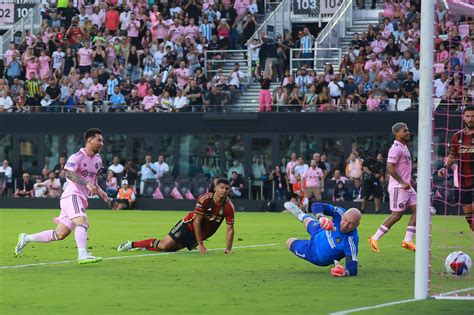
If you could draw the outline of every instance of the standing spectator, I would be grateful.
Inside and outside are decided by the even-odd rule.
[[[115,6],[108,6],[107,13],[106,11],[105,18],[105,29],[109,31],[111,33],[115,33],[119,26],[120,20],[120,15],[118,11],[116,10]]]
[[[85,41],[84,46],[78,50],[77,54],[79,67],[79,71],[81,75],[85,73],[90,73],[91,71],[93,59],[93,55],[94,51],[90,48],[90,44],[89,41]]]
[[[66,158],[63,156],[62,155],[59,159],[58,164],[57,163],[53,169],[53,172],[57,175],[55,176],[59,176],[60,172],[64,169],[66,162]]]
[[[114,156],[112,161],[112,165],[109,166],[108,171],[112,171],[113,172],[115,176],[120,176],[124,170],[124,166],[120,163],[120,159],[118,156]]]
[[[316,162],[316,166],[322,170],[324,174],[324,177],[326,177],[330,170],[329,168],[328,170],[326,163],[322,161],[322,156],[318,153],[314,153],[312,157],[315,162]]]
[[[235,198],[240,198],[242,195],[243,190],[244,186],[242,177],[235,171],[232,171],[232,173],[229,181],[232,193],[232,197]]]
[[[5,159],[2,163],[2,167],[0,167],[0,173],[3,173],[5,177],[6,184],[5,188],[7,188],[3,191],[3,195],[8,195],[13,189],[13,171],[11,167],[10,165],[9,167],[9,161]]]
[[[356,158],[355,154],[351,153],[347,162],[345,171],[346,175],[349,179],[353,180],[357,178],[361,178],[362,174],[362,163],[360,159]]]
[[[321,193],[324,192],[324,174],[322,170],[317,166],[317,162],[313,159],[310,163],[310,167],[306,169],[302,176],[305,196],[310,199],[314,196],[317,201],[320,201],[322,198]]]
[[[111,106],[109,110],[111,112],[124,112],[126,107],[126,101],[124,96],[121,92],[119,87],[118,86],[114,88],[114,93],[109,99]]]
[[[36,176],[35,179],[35,183],[33,186],[34,191],[33,196],[33,197],[38,198],[42,198],[46,197],[47,191],[47,189],[42,181],[41,177],[40,176]]]
[[[294,167],[294,171],[293,171],[296,177],[296,174],[299,174],[301,178],[305,172],[309,167],[308,165],[304,163],[304,159],[303,157],[299,157],[297,163],[298,164]]]
[[[1,93],[0,100],[0,113],[3,112],[13,112],[13,106],[14,104],[12,98],[8,95],[8,91],[7,90],[3,90]]]
[[[302,37],[301,35],[300,42],[300,48],[302,49],[301,53],[300,58],[305,59],[310,59],[310,61],[306,60],[302,62],[305,64],[309,64],[311,69],[313,66],[313,54],[314,42],[315,38],[314,37],[309,31],[308,27],[304,27]]]
[[[286,200],[287,193],[288,189],[287,184],[288,186],[287,176],[284,172],[283,174],[280,166],[276,166],[274,170],[270,173],[269,180],[274,182],[274,191],[276,196],[276,200]]]
[[[33,197],[34,195],[34,183],[31,181],[30,176],[28,173],[24,173],[22,177],[22,179],[17,185],[17,187],[13,197]]]
[[[138,178],[138,171],[133,163],[133,161],[129,159],[126,163],[122,173],[122,177],[123,179],[127,179],[129,185],[132,187],[135,185],[136,181]]]
[[[151,179],[156,180],[156,176],[157,172],[156,167],[152,162],[152,156],[148,154],[147,154],[145,158],[145,162],[141,167],[141,169],[139,173],[140,177],[140,194],[143,194],[144,189],[145,185],[145,181]]]
[[[262,160],[261,158],[255,157],[252,166],[252,186],[251,191],[252,189],[252,195],[253,199],[257,200],[257,199],[261,200],[265,200],[261,193],[266,174],[266,170]]]
[[[165,156],[162,154],[161,153],[158,157],[157,163],[156,161],[154,164],[156,172],[157,170],[156,176],[157,180],[161,180],[160,179],[164,174],[165,173],[170,171],[169,165],[165,162]]]
[[[106,185],[106,191],[109,196],[114,196],[117,194],[118,186],[117,179],[115,176],[114,172],[111,170],[109,170],[107,174]]]
[[[203,89],[197,85],[197,84],[196,80],[190,80],[190,85],[185,89],[185,93],[189,100],[189,104],[192,112],[199,112],[204,110],[203,107]]]
[[[62,192],[60,180],[56,177],[55,173],[51,171],[48,175],[48,179],[43,183],[47,190],[47,192],[46,196],[50,198],[59,198]]]
[[[271,105],[272,99],[270,90],[272,74],[272,61],[270,61],[269,72],[267,73],[264,71],[262,75],[263,76],[260,81],[260,85],[261,87],[259,97],[259,112],[271,111]],[[260,76],[260,74],[259,76],[256,69],[256,76],[258,80]]]
[[[352,201],[357,202],[362,202],[363,200],[364,194],[363,189],[360,178],[356,178],[355,180],[354,178],[354,188],[352,189],[351,196]]]
[[[236,171],[238,175],[243,178],[244,174],[244,170],[243,165],[236,160],[234,160],[231,167],[228,169],[227,173],[227,177],[230,178],[231,178],[232,172]]]
[[[330,96],[334,101],[337,105],[339,99],[344,91],[344,84],[341,80],[341,76],[338,72],[334,78],[328,85],[329,92]]]
[[[365,209],[366,203],[369,199],[369,198],[373,197],[375,201],[375,212],[379,212],[381,204],[381,199],[383,195],[383,192],[380,180],[383,174],[382,165],[376,161],[371,152],[364,161],[363,166],[362,185],[364,189],[365,194],[364,199],[362,202],[361,211],[363,212]]]
[[[297,164],[297,156],[295,152],[292,152],[289,160],[286,165],[285,172],[286,170],[286,176],[288,192],[291,194],[295,192],[293,190],[292,192],[292,187],[296,180],[295,181],[295,176],[294,169]]]

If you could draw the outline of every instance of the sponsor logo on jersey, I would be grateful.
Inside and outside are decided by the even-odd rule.
[[[87,177],[89,175],[89,171],[87,170],[83,170],[81,173],[83,177]]]
[[[297,252],[299,251],[295,250],[295,255],[299,256],[298,257],[304,258],[307,256],[305,254],[301,254]]]

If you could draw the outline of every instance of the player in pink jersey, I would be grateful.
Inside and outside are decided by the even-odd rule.
[[[109,202],[108,196],[97,184],[97,176],[103,167],[100,155],[98,154],[103,145],[102,130],[93,128],[86,131],[84,135],[85,144],[85,148],[81,148],[78,152],[70,156],[64,168],[66,172],[67,186],[61,196],[60,201],[61,211],[59,217],[55,219],[57,226],[55,230],[47,230],[33,234],[20,233],[18,243],[15,249],[15,255],[20,255],[25,246],[30,242],[36,242],[45,243],[65,239],[75,229],[75,238],[78,250],[78,264],[87,264],[100,262],[102,258],[93,256],[92,254],[87,252],[87,243],[88,237],[87,232],[89,225],[86,210],[88,204],[87,199],[89,195],[94,195],[98,194],[104,201]]]
[[[402,247],[412,251],[416,251],[416,246],[412,239],[416,231],[416,192],[413,187],[415,183],[412,179],[412,165],[411,156],[407,146],[410,139],[410,131],[405,123],[396,123],[392,128],[395,140],[388,154],[387,165],[387,169],[390,175],[389,186],[388,185],[391,215],[385,220],[373,236],[369,238],[369,243],[372,251],[379,252],[378,240],[389,231],[392,226],[402,218],[404,212],[408,207],[413,211],[407,227],[405,237],[401,244]]]

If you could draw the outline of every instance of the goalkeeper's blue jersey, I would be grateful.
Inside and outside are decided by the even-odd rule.
[[[309,250],[312,262],[321,266],[332,265],[334,260],[340,260],[346,256],[346,263],[348,259],[353,262],[358,262],[358,245],[359,239],[357,229],[347,234],[341,233],[340,228],[341,218],[346,210],[342,208],[333,206],[328,204],[318,203],[314,203],[312,206],[313,213],[323,213],[326,215],[332,216],[334,226],[337,231],[327,231],[321,228],[319,222],[316,221],[308,225],[308,230],[311,234],[310,246],[310,250]]]

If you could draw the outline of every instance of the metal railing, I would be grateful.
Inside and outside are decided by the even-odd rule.
[[[336,12],[333,17],[328,23],[318,36],[315,41],[315,48],[318,52],[322,48],[331,48],[339,46],[340,39],[346,36],[347,27],[348,28],[352,26],[352,16],[353,0],[345,0],[343,4]],[[314,58],[314,62],[317,67],[323,67],[324,65],[323,61],[318,60],[320,54],[315,54]],[[330,57],[331,51],[329,50],[322,53],[322,57],[326,58]]]
[[[251,77],[251,58],[247,54],[247,58],[241,59],[234,59],[228,55],[237,54],[242,54],[244,57],[248,52],[248,50],[241,50],[212,50],[204,51],[204,58],[205,62],[204,69],[204,73],[209,80],[211,80],[213,75],[222,69],[223,73],[227,75],[230,73],[235,63],[239,64],[242,72],[247,72],[247,83]],[[231,58],[213,59],[208,57],[209,54],[218,54],[224,57],[229,57]]]
[[[15,33],[20,31],[23,37],[25,30],[29,30],[32,34],[36,34],[41,25],[42,21],[41,10],[41,3],[38,3],[35,7],[30,10],[30,14],[21,19],[10,27],[5,34],[2,35],[0,40],[1,46],[1,55],[3,55],[9,47],[9,44],[15,40]]]
[[[303,51],[308,51],[309,49],[294,48],[290,50],[290,73],[293,74],[295,70],[299,68],[304,64],[312,64],[312,68],[318,71],[324,71],[324,66],[327,62],[333,64],[335,61],[336,65],[336,69],[340,63],[342,59],[342,48],[312,48],[311,51],[313,57],[308,57],[304,58],[300,56]],[[333,57],[334,53],[335,52],[337,57]],[[317,60],[317,62],[313,61]]]
[[[247,43],[251,42],[254,39],[260,39],[262,34],[267,34],[269,37],[274,38],[276,34],[282,34],[286,31],[291,31],[291,27],[290,10],[291,6],[289,0],[282,0],[277,6],[274,11],[272,11],[264,21],[257,29],[248,41]],[[277,4],[276,2],[271,4]]]

